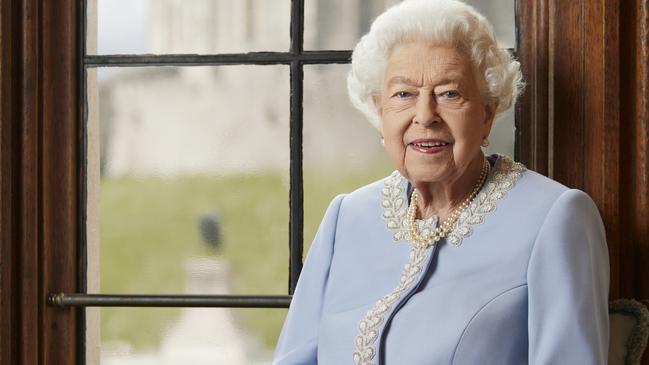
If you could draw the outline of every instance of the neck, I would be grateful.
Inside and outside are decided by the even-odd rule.
[[[417,216],[420,218],[426,218],[436,214],[441,220],[445,220],[451,212],[461,204],[471,193],[477,184],[484,166],[484,156],[481,152],[477,157],[472,160],[468,167],[457,176],[444,181],[434,182],[425,182],[413,184],[419,194],[419,207]]]

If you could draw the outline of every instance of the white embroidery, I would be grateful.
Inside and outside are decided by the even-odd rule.
[[[385,181],[382,191],[383,198],[382,202],[383,212],[383,216],[387,221],[387,228],[394,231],[393,238],[396,241],[404,240],[408,231],[405,224],[406,210],[404,206],[406,205],[406,197],[404,193],[404,184],[406,180],[400,175],[398,171],[394,171]]]
[[[398,171],[394,171],[386,180],[382,192],[383,197],[382,202],[383,212],[383,216],[387,221],[387,228],[394,231],[393,238],[396,242],[403,240],[410,241],[410,235],[406,223],[407,206],[406,202],[407,197],[405,193],[406,180],[400,175]],[[419,231],[424,235],[430,234],[431,229],[437,225],[437,216],[432,216],[426,219],[417,221]]]
[[[505,197],[507,191],[511,189],[526,168],[522,164],[512,161],[509,157],[501,155],[485,185],[470,205],[460,216],[454,228],[448,235],[446,241],[455,246],[461,245],[463,239],[471,235],[473,230],[471,226],[483,223],[485,214],[495,211],[497,202]],[[408,182],[396,170],[385,180],[382,200],[383,216],[387,221],[387,229],[394,231],[393,236],[394,241],[411,241],[406,225],[407,198],[404,192]],[[420,230],[435,226],[438,222],[434,216],[427,220],[418,222]]]
[[[491,177],[469,206],[460,216],[454,228],[447,236],[446,241],[455,246],[459,246],[462,242],[463,238],[470,236],[473,231],[472,226],[483,223],[485,215],[496,210],[496,206],[497,202],[505,197],[507,191],[511,189],[521,176],[522,172],[526,169],[524,165],[515,162],[505,156],[501,156],[497,168],[494,172]]]
[[[376,354],[376,350],[374,345],[379,335],[379,330],[380,324],[384,321],[385,315],[395,302],[397,302],[404,294],[410,290],[415,283],[419,273],[422,271],[422,265],[426,260],[428,253],[428,249],[424,248],[417,248],[413,247],[409,255],[409,261],[405,266],[398,286],[392,291],[377,301],[375,305],[366,313],[364,318],[359,323],[358,328],[359,332],[355,339],[356,350],[353,354],[353,360],[355,365],[375,365],[372,361]]]

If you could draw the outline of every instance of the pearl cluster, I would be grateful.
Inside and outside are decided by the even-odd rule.
[[[416,215],[418,206],[419,194],[415,188],[411,194],[410,203],[406,218],[406,224],[412,243],[417,247],[426,248],[436,243],[446,236],[451,231],[462,212],[467,209],[469,205],[478,193],[485,182],[490,170],[490,163],[485,159],[480,176],[470,195],[455,209],[451,213],[444,221],[429,234],[423,234],[419,232],[416,222]]]

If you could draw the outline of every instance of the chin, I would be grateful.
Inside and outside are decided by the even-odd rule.
[[[442,181],[451,174],[448,164],[444,163],[440,164],[436,163],[432,164],[418,163],[407,164],[402,171],[402,175],[410,181],[414,183],[419,182],[437,182]]]
[[[412,183],[431,183],[443,181],[446,175],[445,171],[440,171],[437,169],[434,170],[429,168],[430,169],[406,169],[405,173],[402,171],[402,175]]]

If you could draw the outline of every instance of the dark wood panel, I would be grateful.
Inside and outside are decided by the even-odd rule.
[[[619,297],[621,293],[621,253],[624,249],[624,242],[620,241],[619,231],[620,223],[620,188],[619,184],[620,168],[620,90],[619,79],[620,75],[619,50],[619,0],[584,1],[583,42],[584,81],[583,88],[583,126],[585,133],[583,171],[583,189],[589,193],[598,206],[606,227],[608,244],[611,249],[612,263],[611,267],[612,297]]]
[[[81,96],[79,88],[81,59],[78,50],[80,0],[65,0],[54,2],[43,2],[36,0],[0,0],[1,17],[0,36],[0,116],[0,148],[1,154],[0,195],[0,302],[0,363],[25,365],[48,364],[75,364],[77,360],[77,315],[73,310],[53,308],[46,306],[47,293],[55,292],[79,292],[78,271],[78,252],[80,219],[78,214],[80,190],[79,136]]]
[[[649,191],[649,0],[636,1],[636,8],[637,20],[636,55],[630,55],[629,60],[634,60],[636,73],[634,88],[637,96],[630,100],[637,100],[633,125],[635,139],[629,144],[632,163],[630,169],[637,172],[633,175],[632,189],[634,198],[628,208],[635,213],[632,223],[633,241],[636,246],[637,253],[635,257],[637,270],[633,275],[646,279],[635,285],[634,292],[643,298],[649,298],[649,242]],[[630,81],[628,85],[633,85]]]
[[[548,15],[549,5],[547,0],[532,1],[524,0],[516,0],[517,53],[521,64],[521,70],[526,84],[524,91],[516,105],[516,144],[515,149],[517,159],[522,162],[529,168],[547,176],[548,174],[548,70],[549,50]]]
[[[20,86],[18,91],[19,103],[18,116],[20,132],[20,183],[18,192],[19,202],[18,208],[19,230],[18,234],[19,252],[18,288],[19,292],[19,360],[21,364],[35,364],[39,363],[40,343],[39,338],[42,332],[35,330],[41,321],[42,309],[40,298],[40,232],[39,212],[40,181],[39,177],[40,151],[39,145],[40,87],[39,52],[39,29],[38,25],[39,9],[38,3],[34,1],[23,1],[21,5],[21,31],[19,69]]]
[[[0,55],[0,190],[0,319],[2,324],[0,328],[0,364],[11,364],[16,363],[18,341],[16,336],[17,332],[17,300],[14,270],[14,266],[17,261],[16,251],[13,238],[15,234],[15,215],[6,213],[13,212],[16,205],[15,193],[16,186],[14,182],[17,169],[17,162],[13,159],[17,138],[17,131],[13,123],[9,123],[13,117],[15,99],[11,89],[15,81],[14,66],[12,54],[6,51],[10,46],[15,25],[13,18],[14,8],[4,0],[0,5],[0,46],[2,50]]]
[[[42,123],[41,127],[42,139],[42,220],[43,234],[41,251],[44,257],[42,279],[42,289],[38,295],[42,303],[49,293],[78,292],[77,267],[77,245],[80,240],[78,227],[82,223],[79,217],[79,153],[81,145],[77,135],[80,128],[80,117],[81,93],[79,89],[80,66],[78,50],[77,29],[78,16],[77,1],[42,2],[43,28],[47,30],[42,35]],[[43,364],[74,364],[76,360],[75,344],[76,314],[72,308],[63,309],[47,306],[43,312],[44,341],[42,348]]]
[[[550,32],[549,108],[549,120],[551,132],[551,145],[549,167],[549,175],[571,187],[583,188],[584,141],[584,62],[583,33],[582,24],[574,19],[583,19],[582,7],[583,1],[572,1],[550,0]]]
[[[645,299],[649,299],[649,233],[649,161],[649,63],[649,1],[645,0],[622,1],[621,12],[621,48],[621,61],[622,65],[620,98],[621,106],[621,163],[622,169],[620,181],[621,215],[621,244],[622,280],[620,284],[623,296],[632,296]],[[642,364],[649,364],[649,357],[646,352]]]

